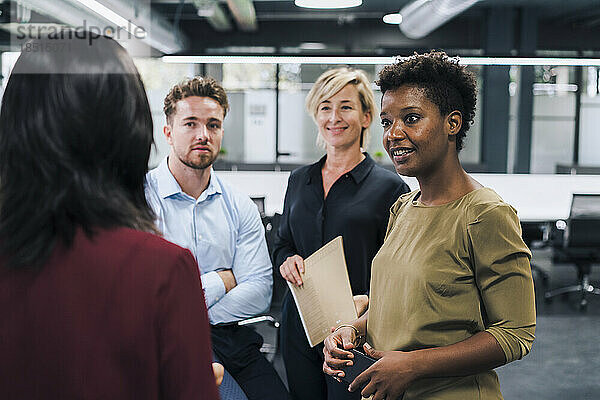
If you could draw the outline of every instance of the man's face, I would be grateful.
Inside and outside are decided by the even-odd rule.
[[[181,163],[193,169],[204,169],[210,167],[216,158],[219,152],[223,135],[224,110],[218,102],[211,98],[193,96],[182,99],[176,103],[175,110],[164,129],[164,133],[168,142],[171,146],[173,155],[178,158]]]

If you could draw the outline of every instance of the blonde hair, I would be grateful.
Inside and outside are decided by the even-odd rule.
[[[326,71],[316,81],[309,92],[306,98],[306,107],[308,112],[316,123],[316,119],[319,106],[322,102],[330,98],[343,89],[346,85],[350,84],[354,85],[357,89],[363,113],[371,113],[371,123],[376,113],[376,106],[373,92],[370,87],[370,83],[364,71],[362,70],[343,67]],[[369,139],[369,127],[362,129],[360,145],[362,149],[366,149]],[[319,130],[317,138],[317,145],[324,148],[325,143]]]

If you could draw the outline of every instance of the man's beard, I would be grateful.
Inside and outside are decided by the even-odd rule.
[[[202,170],[210,167],[214,162],[217,157],[217,156],[216,152],[215,154],[211,153],[210,155],[203,155],[201,156],[201,160],[198,162],[191,162],[187,160],[180,157],[179,158],[182,163],[187,166],[193,169]]]

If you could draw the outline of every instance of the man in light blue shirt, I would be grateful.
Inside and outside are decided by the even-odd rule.
[[[188,249],[193,253],[199,265],[210,321],[212,325],[234,322],[254,316],[267,310],[270,304],[272,289],[272,268],[265,241],[263,227],[256,206],[248,196],[239,193],[220,180],[213,170],[207,189],[196,199],[183,191],[169,170],[168,159],[164,159],[157,168],[149,172],[147,178],[146,197],[157,215],[157,227],[168,240]],[[224,273],[233,275],[231,288],[227,288],[227,279],[223,277]]]
[[[174,86],[165,99],[164,111],[168,122],[163,131],[171,149],[169,156],[155,169],[148,173],[146,179],[146,197],[157,216],[157,226],[166,239],[189,249],[195,257],[199,266],[211,325],[213,349],[217,358],[233,376],[250,399],[286,399],[288,394],[276,372],[260,352],[263,338],[251,329],[236,324],[242,319],[254,316],[269,309],[272,292],[272,270],[259,213],[256,206],[249,197],[220,180],[211,167],[219,152],[223,134],[223,121],[228,109],[227,97],[222,87],[213,79],[197,77]]]

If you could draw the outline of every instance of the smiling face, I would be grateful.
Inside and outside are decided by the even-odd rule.
[[[362,130],[369,127],[371,120],[371,114],[363,112],[358,91],[354,85],[348,84],[333,96],[321,102],[318,107],[315,119],[319,129],[319,133],[325,142],[328,148],[336,148],[341,149],[355,147],[360,148],[360,141]]]
[[[168,123],[164,128],[164,133],[168,142],[171,146],[171,154],[183,164],[188,167],[195,169],[204,169],[210,167],[216,158],[219,152],[223,135],[224,110],[218,102],[211,98],[207,97],[192,96],[179,100],[176,104],[175,111],[170,117]]]
[[[428,176],[437,173],[450,158],[457,157],[454,135],[459,131],[462,121],[460,113],[455,111],[446,116],[440,114],[439,108],[427,98],[423,89],[413,85],[405,85],[395,89],[386,91],[382,99],[381,123],[384,129],[383,145],[393,162],[397,172],[402,175],[420,177]]]

